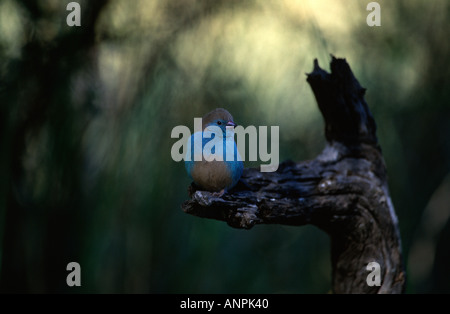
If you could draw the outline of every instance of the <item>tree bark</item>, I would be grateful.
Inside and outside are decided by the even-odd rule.
[[[314,160],[300,162],[284,161],[274,173],[263,173],[256,169],[245,169],[242,179],[246,184],[241,184],[221,198],[208,192],[197,190],[193,184],[190,188],[191,199],[182,204],[183,211],[196,216],[226,221],[231,227],[248,229],[257,224],[314,225],[325,231],[331,237],[332,287],[334,293],[403,293],[405,284],[405,275],[402,263],[401,244],[397,218],[389,195],[385,163],[376,136],[376,124],[364,98],[365,89],[360,86],[345,59],[332,58],[330,74],[320,68],[316,59],[312,73],[307,74],[307,80],[311,87],[325,121],[326,148]],[[373,269],[366,269],[369,262],[377,262],[380,266],[381,286],[369,286],[366,280]]]

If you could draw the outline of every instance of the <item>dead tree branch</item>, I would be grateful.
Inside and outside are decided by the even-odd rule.
[[[182,204],[182,210],[192,215],[225,221],[232,227],[249,229],[256,224],[315,225],[329,234],[331,242],[333,289],[334,293],[400,293],[404,290],[405,276],[402,264],[400,237],[396,215],[389,195],[385,165],[376,135],[376,125],[364,99],[365,89],[360,86],[345,59],[331,58],[331,74],[321,69],[315,59],[313,71],[306,76],[325,121],[325,135],[328,142],[322,153],[313,160],[295,163],[291,161],[283,162],[275,173],[262,173],[256,169],[246,169],[242,178],[246,183],[220,198],[214,197],[211,193],[190,188],[191,199]],[[369,262],[378,262],[381,267],[381,286],[369,286],[366,281],[369,272],[366,268]]]

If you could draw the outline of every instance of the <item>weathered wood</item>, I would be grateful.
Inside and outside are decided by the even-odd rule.
[[[208,192],[196,190],[192,184],[190,190],[191,199],[182,204],[182,209],[187,213],[197,216],[225,221],[232,227],[249,229],[257,224],[314,225],[328,233],[331,239],[332,277],[333,291],[337,293],[402,293],[405,285],[405,276],[402,264],[401,247],[397,218],[389,195],[385,165],[376,136],[376,125],[364,99],[365,90],[358,83],[345,59],[331,58],[331,74],[321,69],[315,59],[313,72],[307,75],[307,80],[313,91],[325,121],[325,135],[328,142],[322,153],[313,160],[295,163],[291,161],[283,162],[275,173],[262,173],[256,169],[245,169],[242,179],[246,184],[240,184],[233,190],[219,198]],[[369,272],[366,268],[368,264],[374,261],[381,265],[381,286],[368,286],[366,280]]]

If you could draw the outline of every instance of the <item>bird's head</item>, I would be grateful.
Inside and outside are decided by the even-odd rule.
[[[206,127],[212,126],[216,126],[222,129],[222,130],[225,135],[227,127],[235,127],[236,125],[233,120],[233,118],[231,114],[226,110],[222,108],[218,108],[208,113],[204,116],[202,120],[202,126],[204,131]]]

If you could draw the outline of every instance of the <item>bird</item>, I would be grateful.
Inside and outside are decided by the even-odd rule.
[[[244,165],[236,145],[234,138],[234,128],[236,125],[231,114],[226,109],[218,108],[202,116],[202,131],[193,133],[189,138],[185,160],[185,167],[188,174],[195,184],[202,189],[213,193],[217,196],[221,196],[236,185],[242,176]],[[222,160],[211,160],[215,153],[215,146],[209,151],[204,149],[207,144],[214,139],[219,145],[221,140],[223,157]],[[227,150],[231,156],[231,149],[234,152],[232,160],[227,160]],[[214,128],[210,127],[219,127],[221,132],[214,134]],[[194,158],[196,153],[202,153],[201,157]],[[218,151],[217,156],[221,153]],[[214,138],[217,134],[218,138]]]

